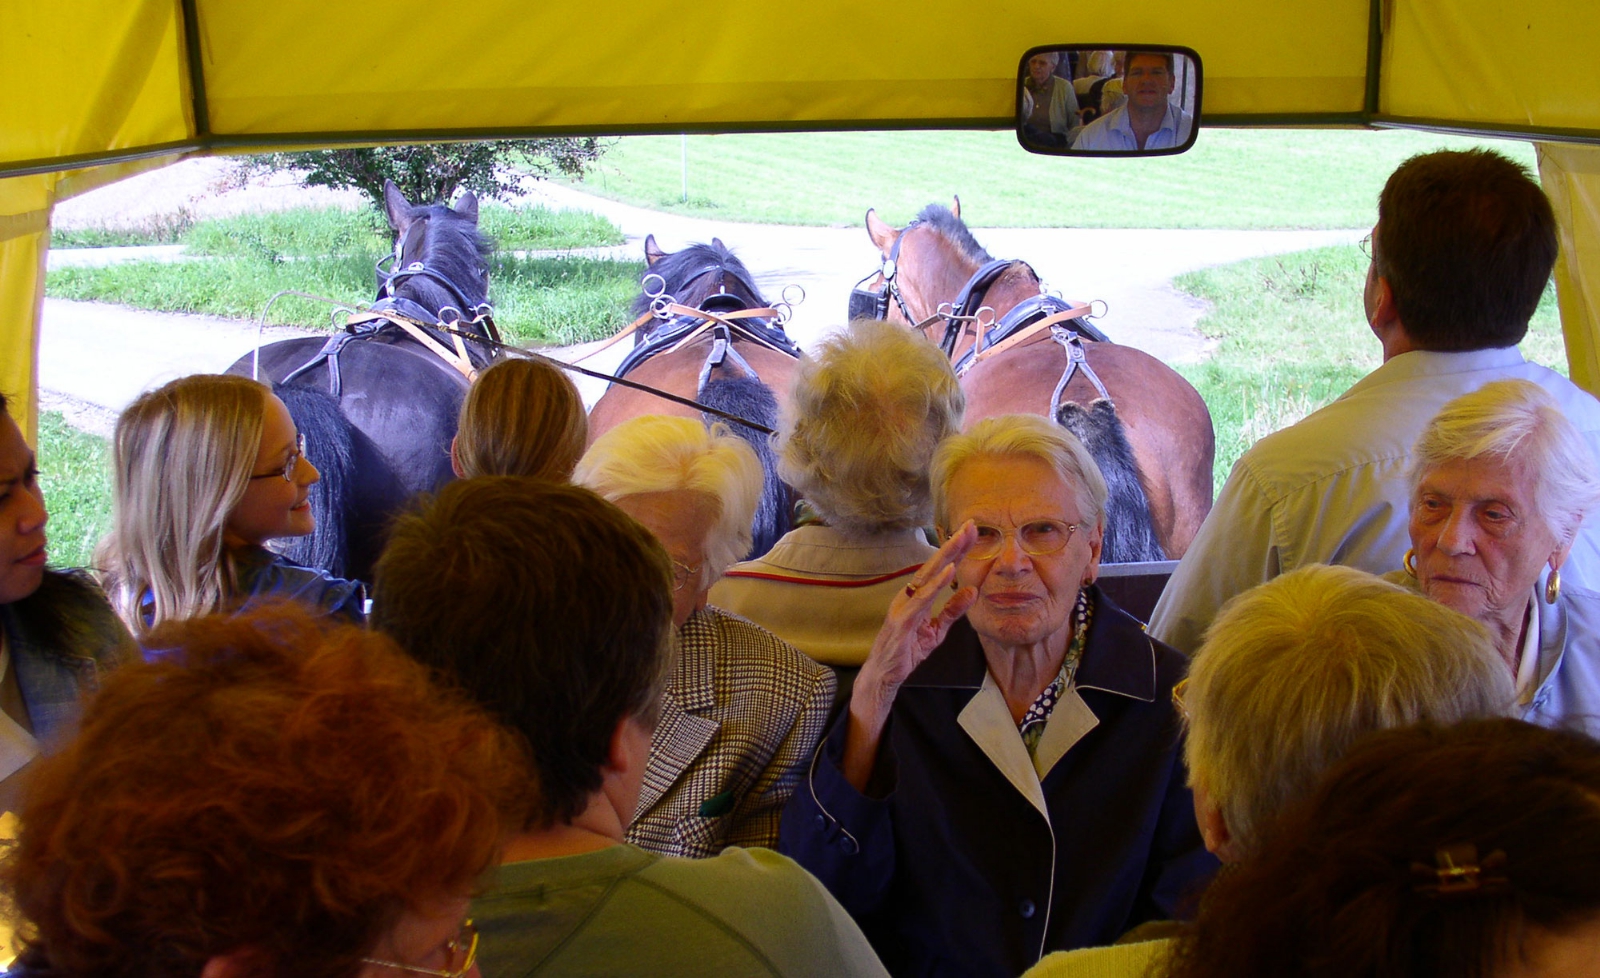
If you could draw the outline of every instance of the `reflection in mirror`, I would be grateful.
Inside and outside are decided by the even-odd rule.
[[[1060,45],[1029,49],[1019,64],[1017,96],[1017,134],[1022,146],[1032,152],[1059,155],[1166,155],[1185,151],[1193,144],[1200,107],[1201,67],[1199,56],[1192,49],[1162,45]]]

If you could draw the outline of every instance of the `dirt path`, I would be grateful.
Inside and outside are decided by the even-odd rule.
[[[1194,329],[1204,304],[1171,288],[1171,278],[1184,272],[1249,258],[1355,241],[1366,231],[1269,231],[974,229],[975,236],[994,255],[1025,257],[1052,287],[1071,299],[1103,299],[1108,312],[1096,323],[1117,341],[1139,347],[1168,362],[1194,361],[1205,356],[1206,342]],[[105,304],[46,299],[40,349],[40,387],[88,427],[99,427],[142,390],[186,373],[221,370],[255,346],[255,325],[229,319],[144,312]],[[879,265],[879,256],[862,228],[822,228],[726,223],[655,212],[599,198],[560,184],[536,183],[527,198],[553,207],[590,210],[615,221],[629,239],[622,253],[642,257],[644,235],[652,233],[667,251],[718,236],[747,262],[764,292],[775,300],[789,284],[804,288],[807,300],[797,306],[788,331],[803,348],[812,346],[843,322],[849,288]],[[208,159],[185,162],[107,187],[63,204],[57,211],[57,226],[150,225],[182,210],[197,218],[306,205],[359,206],[359,194],[299,188],[280,175],[242,187],[227,180],[228,162]],[[123,254],[52,252],[51,264],[177,255],[171,250],[119,249]],[[624,343],[587,364],[605,370],[622,357]],[[581,380],[580,387],[591,404],[603,388],[602,382]],[[268,341],[300,331],[269,328]],[[571,358],[586,347],[550,352]]]

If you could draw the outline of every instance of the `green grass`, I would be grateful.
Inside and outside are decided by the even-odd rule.
[[[1241,454],[1259,438],[1295,422],[1328,403],[1381,363],[1381,349],[1366,323],[1361,301],[1368,261],[1355,246],[1338,246],[1276,257],[1251,260],[1183,275],[1174,280],[1174,286],[1212,303],[1213,309],[1198,322],[1199,331],[1218,342],[1207,361],[1176,367],[1201,393],[1210,408],[1217,437],[1215,476],[1218,489]],[[1547,289],[1521,348],[1525,357],[1565,374],[1567,367],[1553,285]]]
[[[112,302],[142,309],[256,319],[275,293],[297,289],[363,308],[375,295],[374,263],[390,250],[386,226],[373,212],[321,208],[236,216],[200,222],[185,234],[186,254],[203,259],[176,263],[131,262],[96,268],[71,266],[49,272],[46,294],[62,298]],[[511,341],[520,344],[576,343],[608,336],[628,322],[627,307],[635,292],[643,263],[575,257],[518,257],[511,252],[556,250],[621,243],[623,234],[605,219],[591,214],[486,205],[481,211],[481,227],[500,244],[490,266],[491,296],[499,326]],[[296,297],[283,297],[272,307],[268,322],[314,328],[330,328],[330,306]]]
[[[57,567],[81,567],[91,564],[94,549],[111,524],[111,501],[110,447],[107,440],[72,428],[58,412],[44,412],[39,419],[39,447],[40,483],[44,493],[49,517],[48,530],[50,565]]]
[[[92,248],[149,245],[167,245],[180,243],[195,223],[191,213],[184,207],[175,212],[150,216],[133,225],[97,226],[78,228],[53,228],[49,244],[53,248]]]
[[[584,190],[647,208],[719,220],[810,225],[860,226],[865,209],[874,206],[885,219],[901,225],[925,205],[961,196],[964,218],[974,226],[1148,227],[1153,228],[1347,228],[1371,226],[1375,219],[1377,194],[1387,176],[1405,157],[1434,149],[1487,145],[1532,166],[1532,144],[1518,141],[1478,140],[1406,131],[1204,129],[1190,153],[1162,158],[1093,160],[1034,156],[1020,149],[1012,132],[887,132],[697,135],[687,137],[689,201],[682,203],[680,137],[642,136],[620,138],[580,185]]]

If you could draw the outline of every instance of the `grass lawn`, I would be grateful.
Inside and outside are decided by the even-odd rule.
[[[948,203],[952,194],[962,197],[964,218],[975,227],[1048,226],[1154,228],[1349,228],[1370,226],[1375,221],[1377,192],[1398,163],[1419,151],[1487,145],[1533,166],[1532,144],[1518,141],[1478,140],[1406,131],[1204,129],[1192,151],[1175,157],[1093,160],[1034,156],[1020,149],[1012,132],[887,132],[697,135],[687,137],[689,201],[682,203],[680,136],[622,137],[581,184],[584,190],[644,207],[717,220],[859,227],[869,206],[893,224],[902,224],[928,202]]]
[[[1367,260],[1355,246],[1341,246],[1243,262],[1179,276],[1174,286],[1213,303],[1213,309],[1197,324],[1202,333],[1219,341],[1208,361],[1176,367],[1201,393],[1211,412],[1218,440],[1214,483],[1219,490],[1236,460],[1257,439],[1292,423],[1328,403],[1381,363],[1381,349],[1367,325],[1361,303]],[[1549,286],[1521,347],[1525,357],[1565,374],[1568,370],[1553,289]]]
[[[69,267],[49,272],[46,293],[55,297],[113,302],[144,309],[255,319],[274,294],[287,289],[314,293],[361,308],[371,301],[375,291],[374,263],[390,249],[387,233],[374,213],[329,208],[251,215],[200,222],[182,236],[188,254],[203,259],[175,263],[131,262],[97,268]],[[620,243],[623,235],[605,219],[582,213],[484,206],[480,224],[501,246],[490,262],[491,297],[499,326],[511,342],[528,345],[565,344],[608,336],[628,322],[627,305],[635,293],[642,263],[577,257],[518,257],[513,251],[552,250]],[[330,306],[288,296],[272,307],[270,323],[328,329]]]
[[[110,525],[111,494],[110,445],[106,439],[73,429],[57,412],[44,412],[39,419],[39,481],[45,497],[49,518],[47,529],[50,565],[56,567],[81,567],[91,564],[94,549]]]

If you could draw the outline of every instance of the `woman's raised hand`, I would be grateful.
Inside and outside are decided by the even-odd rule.
[[[844,762],[844,776],[861,791],[870,777],[879,739],[900,686],[943,640],[954,622],[966,613],[976,599],[976,590],[969,587],[957,591],[939,612],[933,611],[942,589],[954,581],[957,566],[978,540],[975,525],[969,520],[913,575],[912,582],[893,599],[883,625],[853,687]]]

